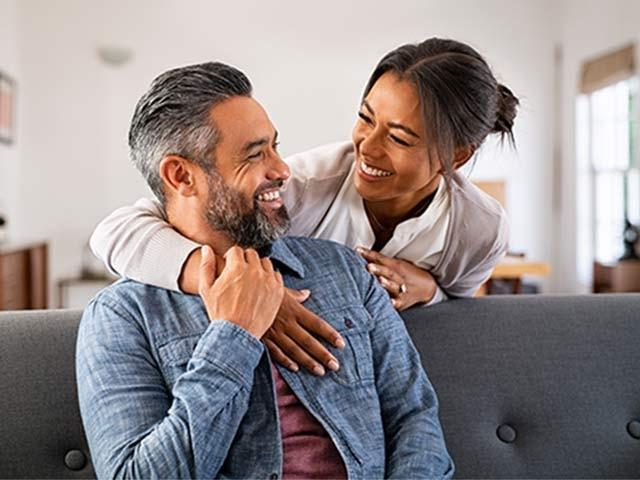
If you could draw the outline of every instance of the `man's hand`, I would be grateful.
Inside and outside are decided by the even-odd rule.
[[[356,251],[368,262],[367,269],[378,278],[381,284],[389,293],[392,299],[392,303],[397,310],[402,311],[416,304],[429,302],[435,294],[437,285],[433,276],[427,271],[407,261],[389,257],[372,250],[357,246]]]
[[[298,371],[299,364],[315,374],[321,376],[325,374],[325,367],[335,371],[339,369],[339,364],[337,360],[313,335],[317,335],[338,348],[344,348],[345,344],[340,334],[336,331],[325,321],[300,304],[310,296],[308,291],[299,292],[295,290],[286,289],[281,307],[272,326],[264,336],[265,343],[275,361],[293,371]]]
[[[229,249],[224,256],[226,264],[216,280],[216,258],[211,248],[205,245],[202,249],[202,258],[200,266],[199,293],[203,300],[210,320],[227,320],[238,325],[260,339],[272,324],[283,300],[284,292],[283,280],[280,273],[274,271],[271,261],[267,258],[260,259],[258,253],[252,249],[245,250],[236,246]]]

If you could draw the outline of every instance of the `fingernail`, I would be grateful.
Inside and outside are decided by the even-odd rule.
[[[293,363],[289,365],[289,369],[294,372],[298,372],[299,370],[299,368],[297,364]]]
[[[365,248],[361,246],[358,246],[354,249],[359,253],[363,253],[365,250]]]
[[[316,365],[312,370],[315,375],[320,376],[324,376],[325,374],[325,370],[322,366]]]
[[[208,259],[210,255],[210,247],[207,245],[205,245],[201,247],[201,253],[204,260]]]
[[[334,371],[334,372],[339,370],[340,367],[339,366],[338,362],[335,360],[330,360],[327,365],[330,370]]]
[[[336,339],[334,343],[336,347],[342,349],[345,347],[345,343],[343,339],[340,337]]]
[[[375,272],[377,271],[377,267],[373,264],[368,264],[367,267],[370,272]]]

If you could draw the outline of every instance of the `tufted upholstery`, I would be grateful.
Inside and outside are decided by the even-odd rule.
[[[640,478],[640,294],[573,297],[534,296],[502,297],[452,301],[426,309],[415,309],[405,314],[407,325],[440,398],[442,425],[460,478]],[[0,478],[89,478],[93,476],[77,407],[74,374],[74,346],[80,311],[0,312]]]

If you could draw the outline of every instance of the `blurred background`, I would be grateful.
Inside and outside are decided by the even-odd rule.
[[[516,150],[487,141],[467,174],[500,197],[511,219],[510,251],[523,262],[516,268],[508,264],[494,276],[516,281],[516,290],[561,293],[640,290],[640,272],[634,252],[640,215],[640,180],[637,169],[637,42],[640,37],[640,2],[636,0],[429,0],[363,1],[180,1],[0,0],[0,308],[31,306],[79,306],[106,281],[85,247],[94,226],[115,208],[152,194],[128,159],[127,132],[134,105],[154,77],[168,68],[216,59],[240,67],[253,81],[256,98],[264,104],[281,134],[281,152],[286,155],[325,143],[349,138],[365,82],[380,57],[401,44],[439,35],[468,43],[484,55],[500,81],[522,99],[515,126]]]

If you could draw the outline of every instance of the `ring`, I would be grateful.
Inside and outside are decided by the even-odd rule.
[[[400,293],[403,294],[407,292],[407,287],[405,283],[401,283],[399,287]]]

